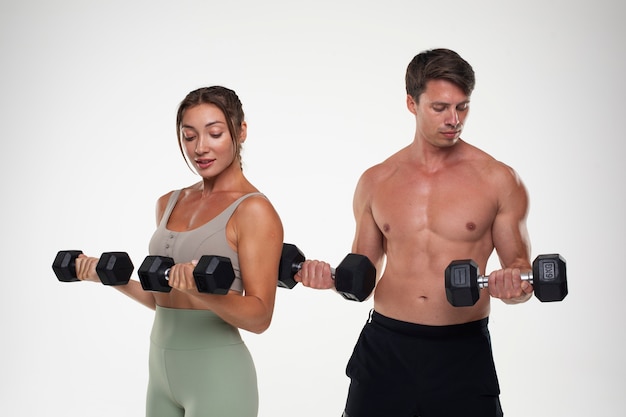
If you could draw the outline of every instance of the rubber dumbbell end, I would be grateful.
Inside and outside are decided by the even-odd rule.
[[[138,274],[142,287],[145,291],[162,292],[170,292],[171,288],[168,283],[167,276],[167,272],[175,263],[173,259],[169,257],[157,256],[147,256],[141,265],[138,270]]]
[[[567,296],[568,292],[566,273],[566,263],[563,257],[558,254],[548,254],[544,255],[539,255],[533,262],[533,284],[535,295],[540,301],[544,302],[561,301]]]
[[[450,304],[457,307],[470,306],[475,305],[479,298],[480,293],[479,290],[478,277],[479,273],[477,264],[470,258],[465,260],[456,260],[451,262],[445,271],[445,286],[446,296]]]
[[[278,274],[278,286],[284,288],[291,289],[296,286],[298,282],[294,278],[298,270],[300,264],[305,261],[305,255],[293,244],[284,243],[283,245]]]
[[[134,266],[129,256],[126,252],[106,252],[101,255],[96,266],[96,271],[103,285],[124,285],[128,283],[134,269]]]
[[[75,263],[77,256],[83,253],[81,250],[65,250],[58,252],[52,265],[52,268],[59,281],[64,282],[74,282],[79,281],[76,275]]]
[[[376,269],[367,256],[352,253],[347,255],[341,263],[337,267],[335,271],[335,289],[346,299],[361,302],[367,299],[374,289],[376,282]]]
[[[193,274],[196,285],[199,292],[223,295],[228,293],[235,278],[234,270],[230,258],[226,257],[211,255],[203,255],[200,259],[194,269]]]

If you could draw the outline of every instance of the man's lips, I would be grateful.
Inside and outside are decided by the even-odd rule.
[[[457,131],[446,131],[442,132],[443,135],[447,137],[454,137],[460,134],[462,132],[459,130],[455,130]]]

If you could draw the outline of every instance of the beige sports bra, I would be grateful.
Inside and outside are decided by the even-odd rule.
[[[243,292],[243,285],[240,272],[238,254],[230,248],[226,239],[225,228],[228,221],[241,202],[249,197],[259,195],[266,197],[261,193],[252,193],[244,195],[235,201],[222,212],[214,218],[200,227],[185,232],[170,231],[166,226],[180,194],[181,190],[176,190],[172,194],[168,202],[163,216],[149,243],[149,255],[172,257],[175,263],[184,263],[199,259],[204,255],[216,255],[230,258],[235,274],[235,279],[231,287],[233,291]]]

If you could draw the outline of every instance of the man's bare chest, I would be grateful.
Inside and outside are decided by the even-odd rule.
[[[497,213],[498,205],[497,198],[482,181],[465,181],[453,183],[438,181],[406,181],[404,186],[391,181],[389,183],[379,187],[372,196],[371,204],[373,217],[379,228],[387,239],[404,237],[410,239],[423,234],[433,234],[449,240],[477,240],[490,231]]]

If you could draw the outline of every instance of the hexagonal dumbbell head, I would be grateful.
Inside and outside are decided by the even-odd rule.
[[[167,274],[169,270],[175,263],[171,257],[157,256],[147,256],[141,265],[138,270],[138,275],[143,289],[147,291],[160,292],[170,292],[171,288],[168,283],[168,278]]]
[[[128,283],[132,274],[134,267],[130,258],[126,252],[106,252],[101,255],[96,266],[96,271],[101,281],[105,285],[124,285]]]
[[[284,288],[291,289],[298,283],[294,278],[298,270],[300,264],[305,261],[305,255],[294,245],[285,243],[283,245],[278,274],[278,286]]]
[[[72,282],[79,281],[76,275],[75,261],[78,256],[84,252],[77,250],[66,250],[64,251],[59,251],[56,256],[54,262],[53,260],[52,268],[59,281],[64,282]]]
[[[369,297],[375,287],[376,275],[376,271],[375,267],[371,262],[368,257],[358,254],[348,254],[338,266],[335,271],[335,288],[345,299],[362,302]]]
[[[566,274],[566,264],[564,259],[558,254],[547,254],[545,255],[539,255],[533,262],[533,286],[535,295],[541,302],[559,301],[563,300],[568,293]]]
[[[235,278],[235,275],[230,258],[212,255],[206,255],[201,257],[193,271],[193,275],[199,292],[223,295],[227,294]]]
[[[445,284],[446,296],[450,304],[457,307],[468,306],[472,306],[478,301],[480,292],[478,282],[479,269],[476,263],[470,259],[464,260],[455,260],[449,264],[445,271]]]

